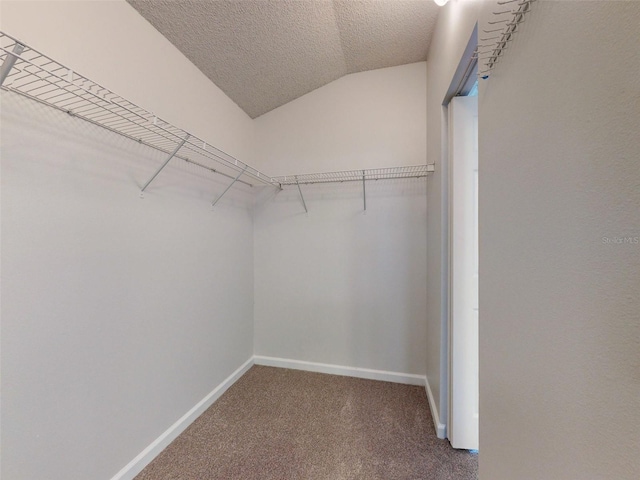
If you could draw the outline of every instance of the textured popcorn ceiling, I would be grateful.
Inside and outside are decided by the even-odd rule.
[[[153,0],[127,0],[143,16],[220,88],[253,118],[263,114],[349,73],[411,63],[425,60],[439,8],[430,0]]]

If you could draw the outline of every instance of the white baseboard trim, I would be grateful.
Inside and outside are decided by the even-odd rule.
[[[252,357],[241,366],[228,377],[163,433],[113,477],[111,480],[131,480],[138,474],[165,448],[209,407],[254,364],[254,358]]]
[[[425,380],[425,388],[431,412],[433,421],[436,431],[437,437],[441,439],[446,439],[446,425],[440,422],[439,416],[435,401],[427,377]]]
[[[426,377],[421,375],[377,370],[356,367],[352,367],[304,361],[257,355],[253,357],[255,365],[260,365],[322,373],[345,376],[413,385],[424,386],[426,381]]]

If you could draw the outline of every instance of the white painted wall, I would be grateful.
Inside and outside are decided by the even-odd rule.
[[[296,187],[289,187],[263,203],[256,213],[254,226],[255,290],[255,354],[312,362],[403,373],[424,375],[425,352],[426,278],[426,183],[424,179],[371,182],[367,183],[367,213],[363,215],[362,185],[358,183],[302,186],[309,212],[306,216]]]
[[[640,389],[639,300],[640,254],[636,254],[640,207],[637,154],[640,149],[636,126],[640,123],[637,28],[640,6],[639,2],[545,2],[536,2],[532,13],[489,80],[479,85],[480,192],[480,479],[636,479],[640,470],[636,448],[640,445]],[[478,18],[483,29],[496,2],[451,1],[441,10],[428,61],[428,160],[437,162],[435,175],[428,179],[428,378],[433,390],[438,378],[446,380],[445,361],[434,338],[443,330],[440,315],[446,312],[446,297],[440,295],[442,213],[439,207],[446,183],[442,182],[442,100],[474,24]],[[615,237],[631,237],[631,243],[615,244]]]
[[[209,201],[229,183],[181,162],[171,163],[148,190],[144,201],[138,198],[139,187],[154,171],[165,156],[56,111],[2,92],[2,193],[1,277],[2,479],[109,479],[253,354],[253,278],[252,193],[245,186],[232,189],[212,213]],[[2,29],[161,115],[246,161],[252,151],[252,121],[124,2],[2,2]]]
[[[415,180],[367,182],[367,214],[363,215],[362,185],[358,183],[302,186],[309,212],[306,217],[296,188],[288,187],[274,197],[271,190],[260,200],[255,219],[255,354],[290,359],[423,375],[425,362],[426,268],[426,181]],[[346,76],[256,119],[257,157],[267,163],[273,175],[297,172],[341,170],[425,163],[426,142],[426,74],[424,62]]]
[[[139,184],[155,170],[163,155],[49,109],[2,95],[2,477],[7,479],[38,478],[59,479],[110,478],[253,354],[252,293],[253,285],[251,193],[247,187],[236,189],[212,211],[209,203],[213,193],[222,191],[226,183],[203,177],[197,168],[178,163],[160,175],[143,200],[138,198]]]
[[[447,351],[441,347],[448,342],[447,334],[448,308],[447,282],[448,228],[446,204],[442,200],[448,196],[448,182],[446,161],[448,152],[442,147],[447,144],[446,129],[447,121],[443,111],[442,103],[445,97],[470,36],[477,21],[482,2],[473,0],[452,0],[446,6],[441,8],[429,52],[427,66],[427,163],[435,165],[435,172],[428,177],[427,252],[427,307],[427,318],[426,369],[428,381],[436,403],[441,424],[447,424]]]
[[[637,479],[640,475],[640,242],[640,137],[637,130],[640,123],[640,36],[640,2],[536,2],[532,13],[489,80],[481,85],[480,109],[480,478],[493,480],[528,479]],[[632,238],[630,243],[614,244],[616,237]]]
[[[347,75],[256,119],[256,167],[264,169],[271,175],[280,175],[390,166],[424,164],[426,156],[426,69],[425,62]]]

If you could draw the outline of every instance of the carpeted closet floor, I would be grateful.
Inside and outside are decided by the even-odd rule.
[[[436,480],[464,480],[477,479],[477,455],[452,449],[448,441],[436,439],[425,391],[422,387],[260,366],[254,366],[167,448],[137,476],[135,480],[201,480],[214,479],[263,480],[312,479],[335,480],[352,479],[375,480],[417,479]]]

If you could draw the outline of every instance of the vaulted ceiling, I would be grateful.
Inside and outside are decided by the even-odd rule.
[[[439,9],[432,0],[127,0],[130,4],[250,116],[255,118],[347,74],[426,60],[430,40]]]

